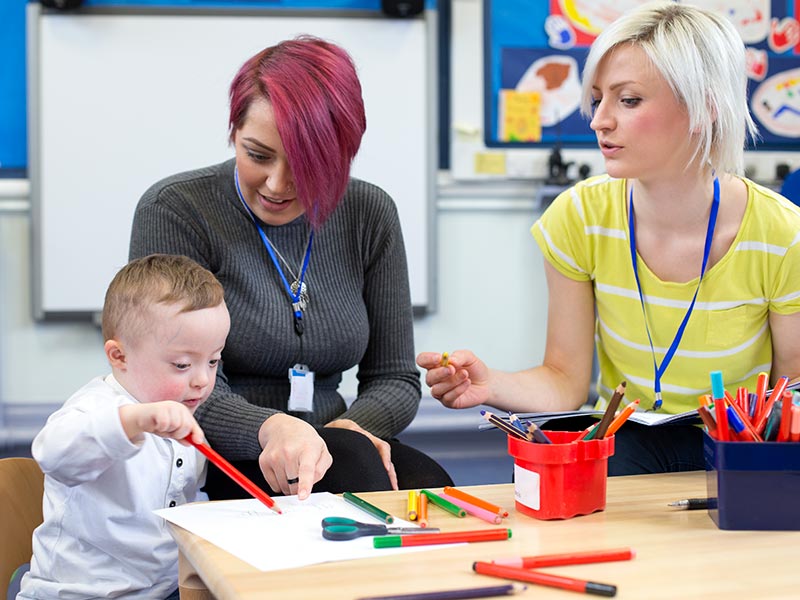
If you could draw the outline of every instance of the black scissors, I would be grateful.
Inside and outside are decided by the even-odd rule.
[[[322,534],[325,539],[338,541],[349,540],[362,536],[400,535],[434,533],[440,532],[438,528],[402,527],[397,527],[359,522],[353,519],[341,517],[327,517],[322,520]]]

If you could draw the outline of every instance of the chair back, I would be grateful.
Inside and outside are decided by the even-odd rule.
[[[0,592],[4,598],[12,576],[20,566],[30,562],[32,554],[32,536],[34,529],[43,522],[42,503],[44,487],[44,476],[35,460],[31,458],[0,458],[0,533]]]

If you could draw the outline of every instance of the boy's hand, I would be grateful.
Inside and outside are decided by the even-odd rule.
[[[187,407],[177,402],[171,401],[162,401],[150,403],[127,405],[120,407],[119,412],[123,429],[130,440],[136,442],[141,440],[143,433],[151,433],[161,437],[175,439],[185,446],[191,445],[182,439],[190,435],[197,444],[204,442],[204,435],[202,430]]]

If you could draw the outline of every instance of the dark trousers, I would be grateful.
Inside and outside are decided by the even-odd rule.
[[[608,460],[608,473],[611,476],[701,470],[705,469],[703,453],[703,435],[701,427],[690,425],[674,425],[648,426],[628,421],[615,433],[615,453]],[[575,431],[584,429],[598,420],[587,416],[554,420],[542,425],[545,430]]]
[[[312,487],[314,492],[326,491],[331,493],[379,491],[391,490],[390,481],[376,448],[365,435],[350,430],[331,428],[321,428],[317,430],[324,440],[333,459],[333,464],[322,479]],[[392,459],[396,472],[400,489],[417,489],[453,485],[452,479],[440,465],[425,454],[396,440],[390,440]],[[250,498],[249,494],[213,465],[210,462],[205,490],[211,500]],[[272,495],[281,495],[269,487],[262,474],[257,460],[231,461],[243,474]]]

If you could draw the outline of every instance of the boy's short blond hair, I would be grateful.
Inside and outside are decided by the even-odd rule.
[[[104,341],[123,336],[137,336],[149,331],[149,309],[159,303],[181,305],[180,312],[187,312],[220,306],[224,299],[224,289],[212,273],[187,257],[177,255],[153,254],[132,261],[119,270],[107,289],[102,316],[102,329]]]

